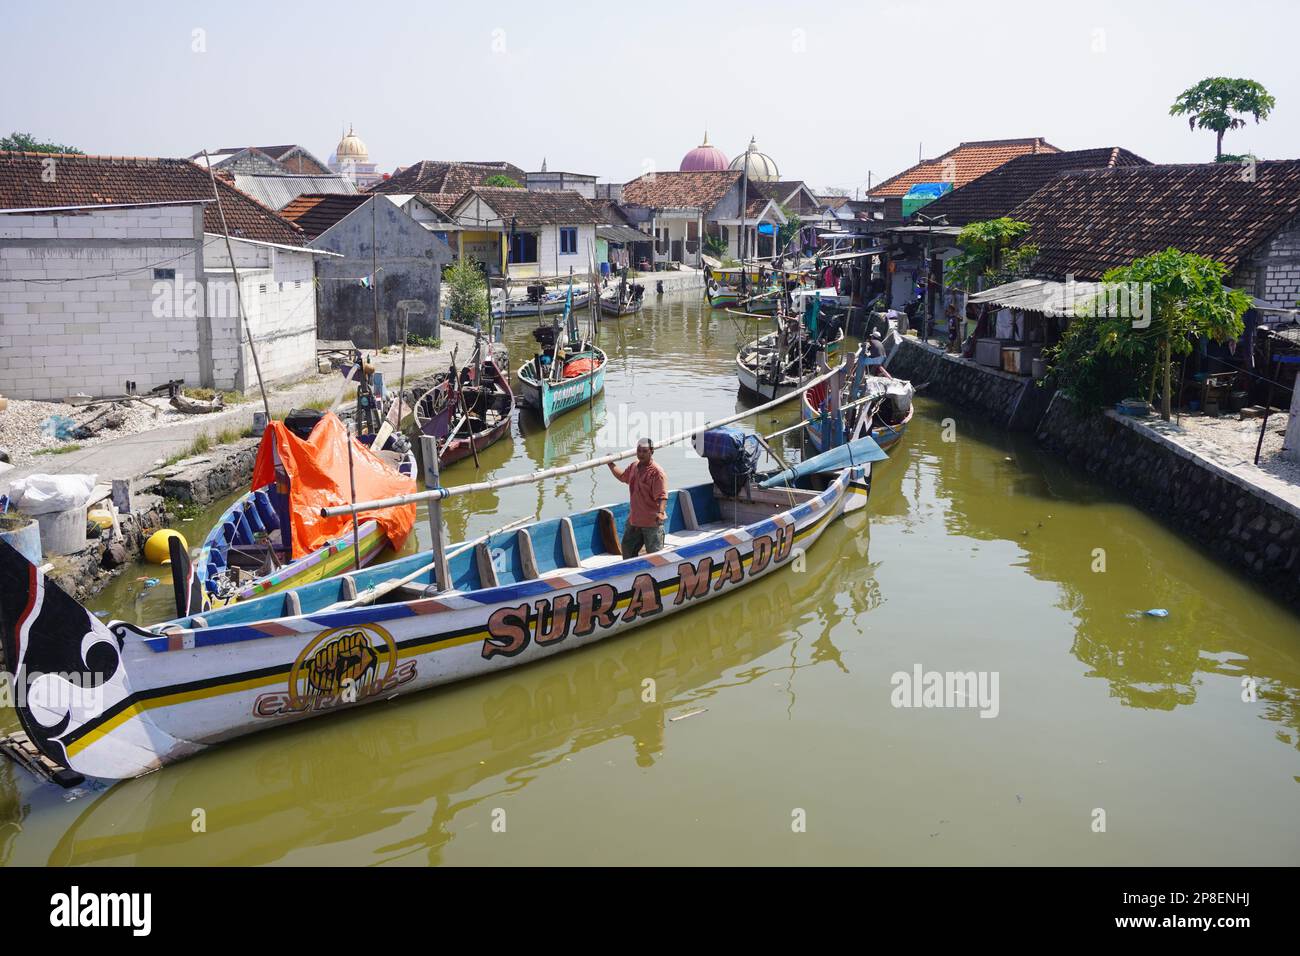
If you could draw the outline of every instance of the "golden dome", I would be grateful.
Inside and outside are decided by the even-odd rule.
[[[359,163],[368,162],[368,149],[362,140],[356,136],[351,125],[347,133],[339,142],[335,152],[336,157],[339,162],[350,160]]]
[[[756,139],[751,137],[751,141],[746,151],[731,161],[730,169],[738,171],[747,170],[748,179],[763,181],[776,181],[780,179],[779,168],[773,159],[768,155],[759,151],[756,145]]]

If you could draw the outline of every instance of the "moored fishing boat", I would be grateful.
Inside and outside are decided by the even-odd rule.
[[[624,560],[618,552],[619,525],[628,519],[626,502],[493,534],[448,552],[448,581],[436,584],[427,553],[148,628],[117,621],[104,625],[7,544],[0,544],[0,628],[8,661],[21,681],[34,672],[105,676],[89,703],[74,697],[62,713],[25,701],[16,711],[35,747],[52,760],[85,776],[114,779],[137,776],[246,733],[511,667],[586,645],[741,587],[783,568],[797,551],[812,548],[832,519],[867,503],[871,463],[884,457],[869,438],[833,452],[834,466],[811,462],[728,495],[711,483],[670,492],[664,551]]]
[[[778,329],[746,344],[736,355],[737,375],[742,393],[766,399],[782,397],[803,388],[807,382],[818,374],[817,355],[823,351],[829,356],[836,355],[844,340],[844,329],[837,324],[818,328],[827,338],[812,332],[796,318],[787,316],[777,318]]]
[[[358,489],[403,488],[414,490],[415,460],[409,445],[401,434],[389,433],[381,450],[372,448],[376,435],[355,437],[349,460],[347,428],[335,414],[308,411],[292,413],[284,422],[271,422],[262,438],[249,492],[234,502],[216,522],[193,563],[191,580],[178,586],[178,606],[206,609],[289,589],[372,561],[387,545],[400,548],[413,522],[415,513],[362,517],[357,524],[321,521],[317,513],[323,501],[348,502],[353,481]]]
[[[618,535],[630,512],[626,502],[500,530],[446,550],[435,533],[435,550],[146,628],[118,620],[104,624],[50,581],[15,549],[0,543],[0,642],[19,686],[54,675],[94,692],[54,702],[28,694],[16,711],[34,747],[58,765],[92,778],[138,776],[237,736],[337,710],[504,669],[585,645],[696,605],[775,573],[816,543],[833,518],[867,506],[873,463],[886,457],[868,436],[773,475],[760,476],[724,426],[752,412],[665,440],[664,445],[698,434],[715,481],[669,492],[663,550],[623,559]],[[453,495],[532,482],[632,456],[631,450],[545,472],[322,509],[322,517],[428,500],[432,503]]]
[[[538,414],[544,426],[548,426],[558,416],[593,400],[594,396],[603,390],[607,356],[605,352],[580,335],[573,309],[567,308],[562,322],[558,317],[551,326],[539,326],[531,332],[542,350],[523,364],[517,371],[520,387],[518,395],[521,406],[530,408]]]
[[[493,301],[492,314],[493,318],[536,317],[540,315],[551,315],[564,313],[568,299],[566,291],[555,290],[551,291],[531,293],[523,297],[495,297]],[[572,308],[579,308],[589,303],[591,293],[586,289],[574,289],[572,296]]]
[[[865,346],[860,347],[852,362],[840,397],[839,414],[831,406],[828,383],[820,383],[807,389],[800,402],[805,434],[814,451],[823,452],[857,434],[869,434],[885,451],[896,445],[904,435],[912,418],[914,388],[911,382],[893,377],[885,368],[869,358]],[[878,368],[878,374],[871,374],[873,368]]]
[[[476,340],[474,355],[464,368],[456,370],[454,363],[450,374],[444,375],[417,399],[412,410],[417,432],[436,438],[440,464],[448,465],[484,450],[510,432],[514,399],[508,374],[498,362],[499,354],[486,347],[481,337]]]
[[[627,283],[624,278],[618,284],[610,286],[600,297],[599,303],[602,316],[619,318],[639,312],[642,308],[645,286],[638,283]]]

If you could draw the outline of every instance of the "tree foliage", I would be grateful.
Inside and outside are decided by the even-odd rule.
[[[1153,400],[1158,375],[1161,379],[1162,417],[1170,419],[1173,399],[1171,373],[1175,358],[1189,354],[1200,335],[1223,343],[1240,337],[1243,331],[1242,317],[1250,304],[1249,295],[1224,285],[1228,266],[1204,257],[1171,248],[1106,272],[1101,279],[1111,290],[1119,286],[1139,292],[1140,314],[1128,297],[1129,309],[1114,309],[1115,297],[1104,292],[1094,300],[1081,304],[1060,345],[1047,356],[1052,376],[1067,393],[1086,404],[1104,404],[1122,397],[1116,390],[1132,395],[1146,385],[1147,401]]]
[[[722,237],[718,235],[706,234],[703,242],[705,254],[709,255],[714,258],[721,259],[726,255],[728,246],[727,241]]]
[[[1214,77],[1205,79],[1180,94],[1170,108],[1170,115],[1187,115],[1190,129],[1207,129],[1216,132],[1216,161],[1222,157],[1222,140],[1226,131],[1246,126],[1245,116],[1252,116],[1256,123],[1266,119],[1275,105],[1275,100],[1260,83],[1249,79]]]
[[[73,146],[39,141],[29,133],[13,132],[10,136],[0,137],[0,150],[45,153],[59,153],[82,154],[81,150]]]
[[[483,185],[489,187],[522,188],[521,184],[512,178],[502,174],[496,174],[485,179]]]
[[[487,283],[483,273],[474,262],[467,259],[460,259],[443,270],[443,280],[448,286],[452,321],[480,328],[485,323],[489,313]]]
[[[956,240],[960,253],[945,262],[945,280],[952,287],[972,289],[980,279],[986,280],[986,285],[995,285],[1023,275],[1038,253],[1038,247],[1029,243],[1015,244],[1016,240],[1028,233],[1031,227],[1028,223],[1002,217],[997,219],[975,222],[964,227]]]

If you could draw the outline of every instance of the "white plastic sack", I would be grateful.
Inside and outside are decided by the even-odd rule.
[[[35,474],[23,479],[16,479],[11,483],[10,497],[15,506],[28,515],[36,515],[60,512],[85,505],[96,486],[97,475],[64,474],[60,475]]]

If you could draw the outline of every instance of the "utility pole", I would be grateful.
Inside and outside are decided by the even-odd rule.
[[[378,308],[377,277],[377,259],[376,236],[377,232],[376,217],[376,205],[379,197],[376,193],[370,200],[372,208],[372,272],[371,276],[372,300],[372,309],[374,344],[374,349],[377,353],[381,346],[379,325]]]

